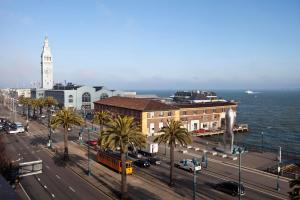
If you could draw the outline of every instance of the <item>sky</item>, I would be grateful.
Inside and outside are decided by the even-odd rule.
[[[162,0],[49,0],[0,0],[0,87],[31,87],[33,82],[41,81],[40,68],[41,54],[44,38],[48,36],[54,63],[54,82],[71,82],[90,86],[103,85],[109,88],[134,90],[149,89],[269,89],[300,88],[300,0]]]

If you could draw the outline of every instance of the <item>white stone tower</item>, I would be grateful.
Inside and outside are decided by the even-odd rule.
[[[52,89],[53,87],[53,62],[51,53],[50,48],[48,42],[48,37],[45,37],[44,44],[41,56],[41,88],[46,89]]]

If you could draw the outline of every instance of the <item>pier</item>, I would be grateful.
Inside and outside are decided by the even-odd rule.
[[[223,129],[219,129],[221,130],[206,130],[203,132],[192,132],[192,135],[195,136],[200,136],[198,137],[206,136],[219,135],[224,134],[225,130]],[[236,133],[242,133],[247,132],[249,131],[248,126],[248,124],[238,124],[240,125],[236,125],[233,129],[233,132]]]

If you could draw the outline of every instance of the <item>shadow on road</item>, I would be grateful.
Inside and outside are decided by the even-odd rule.
[[[134,197],[134,199],[141,199],[154,200],[158,200],[163,199],[161,198],[157,195],[149,191],[142,187],[138,187],[128,184],[128,190],[129,196]],[[128,198],[132,200],[133,200],[133,198]],[[167,199],[167,197],[163,198],[165,199]]]
[[[36,146],[40,145],[44,145],[46,146],[48,141],[48,137],[42,136],[35,136],[37,137],[32,138],[30,142],[31,145]]]

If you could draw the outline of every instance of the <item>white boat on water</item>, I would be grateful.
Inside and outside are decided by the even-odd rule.
[[[248,91],[245,91],[245,93],[249,94],[253,94],[254,92],[250,90],[246,90]]]

